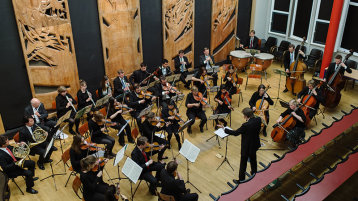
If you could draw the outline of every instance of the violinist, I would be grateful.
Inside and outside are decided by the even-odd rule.
[[[105,200],[105,194],[109,186],[108,184],[103,181],[103,176],[102,178],[103,171],[101,170],[93,171],[94,167],[98,165],[99,164],[99,160],[97,160],[95,156],[90,155],[85,158],[83,158],[80,162],[82,170],[80,173],[80,179],[82,183],[83,187],[83,196],[86,201],[94,201]]]
[[[186,81],[186,78],[188,74],[188,68],[192,67],[191,66],[191,63],[189,63],[188,59],[185,55],[184,57],[184,52],[183,50],[179,50],[179,53],[177,57],[176,56],[174,60],[175,66],[175,73],[178,74],[180,73],[181,74],[180,78],[180,82],[181,80],[185,86],[185,88],[189,89],[190,83],[190,81]]]
[[[284,55],[283,62],[285,70],[288,75],[287,79],[290,75],[290,68],[291,64],[295,62],[296,57],[297,53],[301,55],[298,56],[302,59],[305,59],[306,57],[305,53],[301,50],[297,51],[295,51],[295,46],[292,44],[290,44],[288,48],[288,52],[287,50]],[[283,91],[284,93],[288,91],[287,86],[286,87],[284,91]]]
[[[185,183],[182,176],[181,175],[177,170],[178,164],[176,161],[170,161],[167,165],[166,169],[163,168],[160,173],[160,177],[162,182],[162,186],[161,193],[174,196],[175,200],[176,201],[197,201],[198,199],[198,194],[194,193],[190,193],[190,189],[186,189],[185,187]]]
[[[69,132],[74,135],[76,134],[73,130],[73,126],[75,123],[76,128],[76,132],[79,133],[78,130],[79,125],[80,121],[79,119],[75,119],[76,111],[74,105],[77,104],[76,100],[74,100],[72,96],[68,93],[67,94],[67,89],[63,86],[61,86],[57,89],[58,93],[58,94],[56,98],[56,102],[57,118],[59,118],[66,114],[67,112],[71,110],[71,114],[69,120],[68,118],[69,124]]]
[[[188,130],[187,131],[190,135],[192,132],[191,127],[195,122],[195,118],[197,117],[202,120],[201,121],[199,127],[201,132],[203,133],[204,131],[203,127],[207,121],[207,118],[205,113],[203,110],[203,105],[201,104],[201,100],[203,97],[201,93],[199,94],[199,91],[197,87],[193,86],[191,92],[187,96],[185,104],[187,108],[188,108],[186,113],[189,120],[190,118],[191,122],[188,126]],[[199,95],[201,94],[201,98]]]
[[[205,67],[201,67],[198,72],[196,72],[192,78],[192,81],[194,81],[194,85],[196,86],[200,93],[201,93],[205,96],[203,97],[207,97],[207,94],[210,89],[209,78],[208,74],[207,73],[207,69],[206,71]]]
[[[268,105],[265,107],[260,109],[261,108],[256,108],[259,106],[263,107],[266,100],[269,105],[273,105],[274,103],[266,91],[266,86],[262,84],[260,84],[257,91],[253,93],[249,102],[250,107],[254,112],[256,111],[263,112],[265,116],[266,121],[266,125],[265,124],[263,130],[263,134],[266,138],[267,134],[266,129],[267,126],[265,126],[269,123],[269,112],[267,109]],[[265,101],[262,104],[261,106],[261,101]],[[261,111],[261,110],[265,110],[266,111]]]
[[[140,69],[133,72],[129,79],[132,85],[136,84],[134,83],[141,85],[139,86],[144,86],[148,85],[151,81],[151,77],[150,79],[145,79],[151,75],[151,74],[147,72],[147,65],[145,63],[141,63],[140,65]],[[159,79],[155,77],[156,81],[157,80]]]
[[[158,153],[158,161],[169,158],[167,156],[163,157],[165,150],[167,149],[168,141],[155,135],[155,131],[159,131],[164,129],[165,124],[164,120],[158,117],[157,118],[153,112],[149,112],[146,116],[145,114],[145,119],[143,123],[142,124],[142,136],[145,136],[149,141],[149,142],[153,144],[154,142],[158,143],[160,147],[158,151],[157,150],[153,151],[153,155],[154,154]]]
[[[310,109],[309,112],[309,119],[312,119],[317,113],[320,103],[324,102],[323,101],[323,97],[321,91],[316,85],[314,81],[315,80],[312,80],[308,81],[308,86],[304,87],[302,91],[298,93],[298,97],[297,101],[298,103],[302,103],[302,99],[307,95],[313,94],[312,95],[312,97],[316,100],[316,104],[312,107],[315,109]]]
[[[160,83],[157,83],[153,88],[149,89],[148,90],[148,91],[152,91],[155,96],[158,97],[159,97],[159,103],[164,107],[168,106],[167,105],[168,100],[169,101],[171,97],[175,96],[177,94],[182,94],[176,88],[166,81],[166,77],[164,76],[160,76]]]
[[[78,103],[78,110],[80,110],[87,106],[92,105],[93,105],[94,108],[95,103],[91,93],[88,91],[86,82],[84,80],[80,80],[80,88],[77,93]],[[89,113],[87,117],[89,120],[90,116]]]
[[[134,141],[131,135],[131,131],[130,124],[128,124],[126,120],[123,118],[122,114],[133,111],[133,109],[128,107],[127,105],[119,103],[115,98],[111,97],[110,99],[109,97],[109,102],[108,117],[112,120],[110,121],[115,122],[118,124],[111,127],[115,128],[114,129],[118,130],[118,131],[122,129],[122,127],[126,125],[126,126],[123,132],[119,134],[119,144],[122,146],[124,146],[124,135],[126,135],[128,139],[128,142],[133,143],[134,143]]]
[[[168,76],[172,74],[172,72],[167,59],[163,59],[162,61],[162,65],[160,66],[159,67],[158,75],[157,75],[158,77],[163,76]]]
[[[341,75],[344,75],[344,72],[347,71],[348,73],[352,73],[352,70],[348,67],[347,66],[343,61],[342,63],[342,56],[340,55],[336,55],[335,60],[335,62],[331,63],[330,64],[328,68],[327,67],[327,72],[326,72],[324,77],[324,81],[328,82],[330,80],[328,80],[338,69],[341,65],[339,72]]]
[[[81,172],[81,168],[80,161],[88,155],[90,155],[96,152],[97,151],[94,151],[88,150],[89,146],[82,146],[85,145],[85,141],[84,138],[78,135],[74,135],[73,137],[73,141],[70,150],[70,159],[72,167],[75,172],[79,173]]]
[[[259,49],[259,43],[258,45],[259,40],[255,35],[255,31],[253,30],[251,30],[249,34],[249,38],[242,44],[240,44],[241,49],[242,48],[246,47],[244,48],[253,49]]]
[[[113,80],[114,90],[114,92],[113,96],[116,97],[117,97],[122,94],[126,92],[129,92],[129,82],[127,77],[122,69],[121,69],[117,71],[118,76]],[[144,71],[145,73],[143,74],[146,74],[146,71]],[[139,72],[138,74],[140,74]]]
[[[201,67],[203,67],[207,70],[212,68],[215,63],[214,61],[214,57],[211,55],[210,54],[209,48],[205,47],[203,53],[205,54],[200,56],[200,61]],[[209,73],[209,75],[211,75],[213,79],[213,82],[214,86],[218,86],[217,85],[218,76],[216,72],[214,73]]]
[[[158,186],[160,179],[160,174],[161,170],[166,166],[163,164],[158,162],[154,162],[144,150],[148,145],[148,140],[146,137],[142,136],[137,139],[137,145],[133,150],[131,154],[131,156],[132,160],[136,162],[137,164],[143,168],[140,176],[139,179],[143,179],[148,182],[150,183],[149,190],[152,195],[156,195],[156,187]],[[155,177],[150,173],[153,171],[157,172],[156,173]]]
[[[98,97],[99,99],[104,97],[107,96],[112,96],[112,90],[113,92],[112,87],[109,79],[105,74],[102,79],[100,84],[100,88],[98,90]]]
[[[169,122],[165,129],[167,129],[166,130],[168,134],[169,150],[171,147],[170,142],[173,134],[174,134],[178,144],[178,148],[180,151],[181,146],[181,142],[180,137],[178,131],[180,126],[179,123],[181,120],[181,118],[179,114],[179,110],[176,106],[175,101],[171,100],[170,100],[167,107],[163,107],[162,110],[162,118],[166,121],[164,122]]]
[[[115,142],[114,138],[110,136],[103,133],[106,130],[105,125],[107,123],[102,113],[98,111],[96,111],[93,116],[88,122],[89,130],[91,134],[91,141],[96,143],[99,144],[105,144],[106,146],[106,155],[109,157],[114,157],[115,155],[112,151],[112,150],[114,146]],[[112,126],[116,125],[116,123],[111,123],[111,127]]]
[[[238,81],[238,76],[234,69],[234,68],[231,64],[228,69],[228,71],[225,75],[224,80],[226,88],[230,90],[229,91],[230,95],[233,95],[237,93]]]
[[[216,114],[231,113],[231,109],[232,111],[233,109],[231,105],[231,99],[232,97],[225,86],[223,85],[221,85],[220,89],[214,99],[218,104],[218,105],[215,111]],[[222,122],[224,125],[225,128],[227,126],[227,122],[223,119],[217,120],[216,118],[216,125],[218,124],[218,121]],[[218,125],[214,128],[217,129],[218,129]]]

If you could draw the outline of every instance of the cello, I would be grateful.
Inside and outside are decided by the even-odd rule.
[[[314,97],[312,92],[309,94],[305,95],[302,99],[302,108],[301,108],[304,113],[306,118],[305,125],[306,126],[308,126],[311,120],[309,117],[309,113],[311,109],[315,109],[314,106],[316,105],[317,101],[315,97]],[[318,86],[315,86],[312,90],[313,92],[313,90],[317,89]]]
[[[341,98],[341,94],[340,91],[344,88],[345,82],[345,80],[343,76],[340,72],[341,68],[341,63],[338,68],[333,75],[330,76],[328,80],[327,85],[322,91],[322,94],[325,99],[322,104],[326,107],[331,108],[332,108],[336,107],[339,103]],[[348,59],[349,57],[353,55],[353,51],[351,50],[350,49],[350,53],[346,55],[346,56],[343,62],[344,64]]]
[[[284,142],[284,141],[286,138],[287,133],[295,127],[296,123],[296,121],[292,113],[288,115],[287,115],[282,119],[281,123],[277,123],[272,127],[274,128],[271,133],[271,138],[272,138],[274,142]],[[295,112],[301,107],[295,107],[297,108],[293,111]]]
[[[288,90],[292,92],[292,94],[296,94],[294,93],[299,92],[306,86],[306,81],[304,78],[304,72],[305,72],[307,68],[306,64],[302,61],[299,60],[299,51],[302,51],[302,47],[303,47],[306,40],[306,37],[303,37],[303,41],[302,42],[299,50],[296,56],[296,58],[294,62],[290,65],[290,75],[286,80],[286,86]]]
[[[269,104],[267,100],[265,100],[265,95],[267,91],[270,87],[270,85],[268,85],[266,90],[264,92],[261,99],[257,100],[255,105],[256,109],[254,114],[262,119],[261,129],[262,128],[265,126],[267,126],[267,116],[265,114],[265,110],[266,112],[269,108]]]

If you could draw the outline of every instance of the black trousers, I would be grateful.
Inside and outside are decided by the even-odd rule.
[[[198,199],[198,194],[196,193],[187,193],[189,194],[185,194],[181,199],[178,200],[181,201],[197,201]]]
[[[209,73],[207,74],[211,76],[214,78],[212,78],[214,86],[217,86],[218,74],[219,73]]]
[[[124,137],[124,135],[127,135],[128,141],[133,141],[133,139],[131,135],[131,130],[129,122],[124,129],[125,130],[121,132],[123,133],[120,133],[118,137],[119,137],[118,141],[120,142],[118,143],[123,143],[125,142]],[[120,129],[121,131],[122,127],[128,122],[122,117],[121,117],[115,121],[121,125],[112,126],[112,128],[113,128],[119,131]]]
[[[225,103],[222,104],[224,105],[218,105],[215,111],[216,114],[222,114],[226,113],[230,114],[231,112],[231,111],[226,105],[224,106]],[[227,123],[225,119],[216,120],[218,119],[215,120],[215,121],[217,125],[219,121],[223,123],[225,127],[227,124]]]
[[[52,146],[46,157],[44,157],[46,150],[46,149],[49,144],[49,142],[46,142],[46,141],[42,143],[31,148],[30,153],[31,154],[38,154],[39,156],[39,158],[38,163],[42,164],[50,159],[51,156],[53,151],[53,147]]]
[[[164,139],[154,135],[153,138],[153,140],[151,140],[151,138],[148,138],[148,142],[151,143],[153,141],[153,142],[157,142],[160,145],[168,145],[168,141],[167,141]],[[157,151],[153,151],[152,153],[153,155],[158,153],[158,160],[162,160],[163,155],[167,148],[167,146],[166,146],[162,149]]]
[[[239,178],[240,181],[245,180],[245,173],[246,171],[248,158],[250,158],[251,171],[251,175],[257,172],[257,165],[256,152],[253,152],[253,153],[246,155],[241,155],[240,163]]]
[[[105,183],[102,181],[100,181],[99,184],[96,185],[96,191],[92,193],[93,194],[86,196],[88,195],[84,195],[85,199],[89,201],[93,201],[106,200],[105,195],[109,186],[109,185]]]
[[[98,144],[105,144],[106,146],[107,153],[112,153],[113,148],[115,143],[115,139],[112,137],[108,135],[103,134],[103,135],[99,136],[101,137],[96,137],[92,139],[92,141]]]
[[[165,165],[161,163],[157,162],[153,162],[152,164],[147,167],[145,167],[148,171],[145,172],[141,174],[140,179],[144,179],[146,181],[150,183],[150,190],[153,192],[157,186],[158,182],[159,180],[160,182],[160,174],[161,170],[165,168]],[[153,171],[157,172],[156,173],[155,177],[150,173]]]
[[[170,125],[166,127],[166,130],[168,134],[168,138],[167,136],[168,139],[169,145],[171,140],[173,134],[174,134],[177,141],[180,146],[181,142],[180,137],[178,133],[179,128],[179,124],[177,123],[173,123],[171,124]]]
[[[203,110],[199,111],[194,113],[195,112],[187,112],[187,115],[188,119],[192,119],[191,123],[189,124],[188,128],[192,128],[191,127],[195,122],[195,118],[197,117],[201,119],[201,121],[199,127],[202,128],[203,128],[206,122],[207,122],[207,118],[204,111]]]
[[[23,166],[22,171],[18,173],[17,177],[18,176],[25,176],[25,180],[26,186],[27,189],[31,188],[35,185],[34,184],[33,178],[35,174],[35,162],[31,160],[25,160]],[[27,168],[28,169],[23,169],[23,168]]]

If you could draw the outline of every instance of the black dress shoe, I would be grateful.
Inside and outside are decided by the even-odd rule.
[[[44,162],[46,163],[50,163],[54,161],[51,159],[49,159]]]
[[[76,134],[72,129],[68,131],[73,135],[77,135]]]
[[[35,181],[39,179],[39,177],[33,177],[33,181]]]
[[[52,148],[53,151],[57,151],[58,149],[58,147],[57,149],[54,145]]]
[[[37,163],[38,167],[42,170],[45,170],[45,168],[43,164],[38,162]]]
[[[134,142],[133,138],[132,140],[131,138],[129,141],[128,139],[128,142],[133,144]]]
[[[38,192],[39,191],[32,189],[34,188],[27,188],[26,191],[27,192],[31,194],[37,194]]]
[[[200,127],[200,132],[203,133],[204,131],[203,127]]]
[[[235,179],[233,179],[233,183],[238,184],[240,183],[240,181]]]
[[[288,89],[286,87],[284,91],[283,90],[284,93],[288,92]]]
[[[120,146],[123,146],[121,147],[125,146],[125,143],[121,142],[119,142]]]
[[[169,157],[165,156],[160,159],[158,160],[169,159],[167,158]]]
[[[192,132],[191,128],[189,126],[187,129],[188,134],[191,134]]]

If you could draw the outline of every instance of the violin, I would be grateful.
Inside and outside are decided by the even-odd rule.
[[[115,109],[120,110],[126,111],[130,110],[134,110],[134,109],[127,106],[128,105],[117,103],[119,104],[115,106]]]
[[[265,100],[265,96],[266,92],[270,89],[270,85],[268,85],[266,90],[264,92],[261,99],[257,100],[255,105],[256,109],[255,111],[255,115],[259,117],[264,121],[261,125],[262,129],[266,124],[267,126],[267,116],[265,114],[265,110],[266,112],[269,108],[269,104],[267,100]]]
[[[160,124],[160,128],[164,126],[166,122],[165,123],[164,119],[161,119],[161,118],[157,116],[156,118],[155,116],[151,122],[150,121],[151,125],[156,126],[159,122]]]
[[[184,120],[180,117],[182,116],[177,113],[175,108],[171,109],[173,110],[169,110],[169,114],[170,116],[174,116],[174,118],[175,120],[184,122]]]
[[[163,88],[164,91],[169,91],[171,93],[181,94],[181,92],[177,90],[177,88],[172,86],[170,83],[165,83],[167,84],[163,86],[162,84]]]
[[[203,85],[204,84],[208,89],[210,86],[210,85],[208,81],[208,78],[212,76],[208,76],[206,73],[205,75],[201,75],[200,78],[200,79],[204,81]]]
[[[158,142],[153,142],[153,144],[149,144],[144,148],[144,152],[148,152],[160,150],[160,146]]]
[[[103,149],[104,148],[98,147],[96,143],[88,143],[86,140],[84,143],[80,145],[80,149],[82,150],[86,150],[89,149],[91,151],[95,151],[99,149]]]
[[[148,91],[145,92],[141,90],[139,94],[136,94],[138,98],[143,99],[143,98],[148,99],[152,99],[150,98],[155,97],[152,92]]]
[[[207,98],[205,98],[201,92],[197,92],[199,93],[196,95],[193,94],[193,96],[195,100],[200,102],[203,106],[208,105],[209,105]]]
[[[99,161],[98,160],[98,164],[95,165],[92,169],[93,172],[96,172],[100,170],[100,168],[103,168],[104,166],[108,161],[109,160],[101,157]]]
[[[226,92],[221,94],[221,99],[224,100],[224,104],[230,106],[231,108],[231,104],[229,103],[231,103],[231,99],[228,91],[226,91]]]

